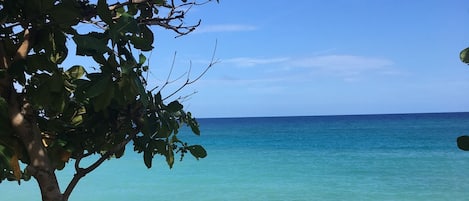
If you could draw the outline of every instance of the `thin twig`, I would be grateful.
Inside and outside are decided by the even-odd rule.
[[[209,69],[219,62],[218,60],[215,60],[215,55],[217,46],[217,42],[216,40],[214,51],[213,51],[211,60],[209,64],[201,74],[191,81],[189,77],[188,77],[185,83],[182,85],[177,89],[170,94],[161,100],[163,100],[163,101],[171,97],[176,94],[188,85],[192,84],[197,81],[207,73]],[[191,65],[190,68],[188,69],[191,69]],[[192,62],[191,63],[192,65]],[[160,90],[161,92],[161,89]]]

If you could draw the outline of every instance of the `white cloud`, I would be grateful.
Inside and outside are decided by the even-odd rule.
[[[319,68],[326,70],[349,73],[366,71],[382,69],[387,68],[393,65],[393,62],[389,60],[380,58],[367,57],[350,55],[328,55],[324,56],[317,56],[308,58],[298,59],[297,61],[293,61],[292,64],[296,66]]]
[[[224,60],[220,60],[224,63],[229,63],[233,64],[237,66],[249,67],[252,66],[269,64],[280,63],[290,60],[288,57],[284,57],[264,58],[260,58],[242,57],[236,57],[238,58],[233,58]]]
[[[217,25],[212,25],[202,26],[198,27],[194,33],[201,33],[220,32],[231,32],[250,31],[256,30],[259,28],[258,27],[250,25],[236,24],[221,24]]]
[[[261,74],[268,77],[282,75],[283,78],[298,80],[306,79],[309,80],[313,77],[319,76],[324,77],[334,77],[339,78],[346,82],[353,82],[368,78],[371,76],[380,75],[398,75],[403,73],[395,68],[394,62],[385,58],[371,57],[352,55],[320,55],[322,56],[300,57],[273,57],[269,58],[251,57],[240,57],[225,59],[221,59],[221,63],[239,67],[260,67],[259,70],[264,69]]]

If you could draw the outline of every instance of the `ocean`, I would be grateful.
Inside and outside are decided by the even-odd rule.
[[[188,129],[179,134],[181,138],[195,144],[201,144],[208,150],[208,158],[197,160],[187,155],[182,162],[177,161],[170,171],[163,157],[156,158],[152,169],[146,169],[141,156],[129,151],[120,159],[107,161],[99,168],[85,177],[78,185],[70,197],[70,201],[172,201],[176,200],[199,201],[308,201],[312,200],[325,201],[445,201],[458,201],[469,200],[469,152],[460,151],[456,145],[456,137],[469,133],[469,113],[440,113],[432,114],[355,115],[337,116],[242,118],[227,118],[199,119],[202,133],[200,137],[190,134]],[[0,200],[30,201],[41,199],[36,181],[32,180],[18,185],[14,182],[4,182],[0,184]],[[73,174],[73,168],[71,167],[57,173],[63,190]]]

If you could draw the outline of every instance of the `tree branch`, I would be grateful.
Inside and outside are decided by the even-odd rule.
[[[169,95],[162,99],[165,100],[171,97],[176,94],[188,85],[192,84],[197,81],[207,73],[207,71],[220,61],[216,60],[215,59],[215,55],[217,46],[217,42],[216,40],[214,50],[212,54],[211,60],[208,65],[203,72],[198,75],[195,79],[191,80],[190,79],[190,71],[192,68],[192,62],[190,63],[188,75],[186,82],[177,89],[174,91]],[[160,90],[161,92],[161,89]]]
[[[129,135],[125,140],[118,144],[112,149],[104,154],[96,161],[92,164],[86,168],[81,168],[80,169],[79,164],[84,155],[78,158],[75,162],[75,168],[77,172],[76,173],[68,185],[66,189],[63,194],[64,200],[68,200],[69,197],[71,193],[78,183],[80,179],[87,175],[87,174],[91,172],[101,165],[104,161],[108,159],[114,154],[118,151],[124,148],[131,140],[135,138],[139,131],[138,130],[140,129],[134,129],[134,132],[130,134]]]

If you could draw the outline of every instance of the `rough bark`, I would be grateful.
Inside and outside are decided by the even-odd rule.
[[[0,94],[8,103],[9,114],[12,126],[15,132],[16,137],[22,142],[26,149],[31,163],[27,166],[27,170],[37,181],[40,188],[43,201],[61,201],[62,197],[55,173],[54,169],[51,165],[46,149],[42,142],[41,132],[36,122],[31,108],[27,101],[19,96],[13,86],[13,81],[10,77],[6,76],[0,80]],[[14,58],[8,58],[6,52],[2,43],[0,41],[0,68],[8,69],[12,61],[20,60],[25,58],[31,47],[33,37],[27,29],[25,32],[24,40],[18,49]]]

